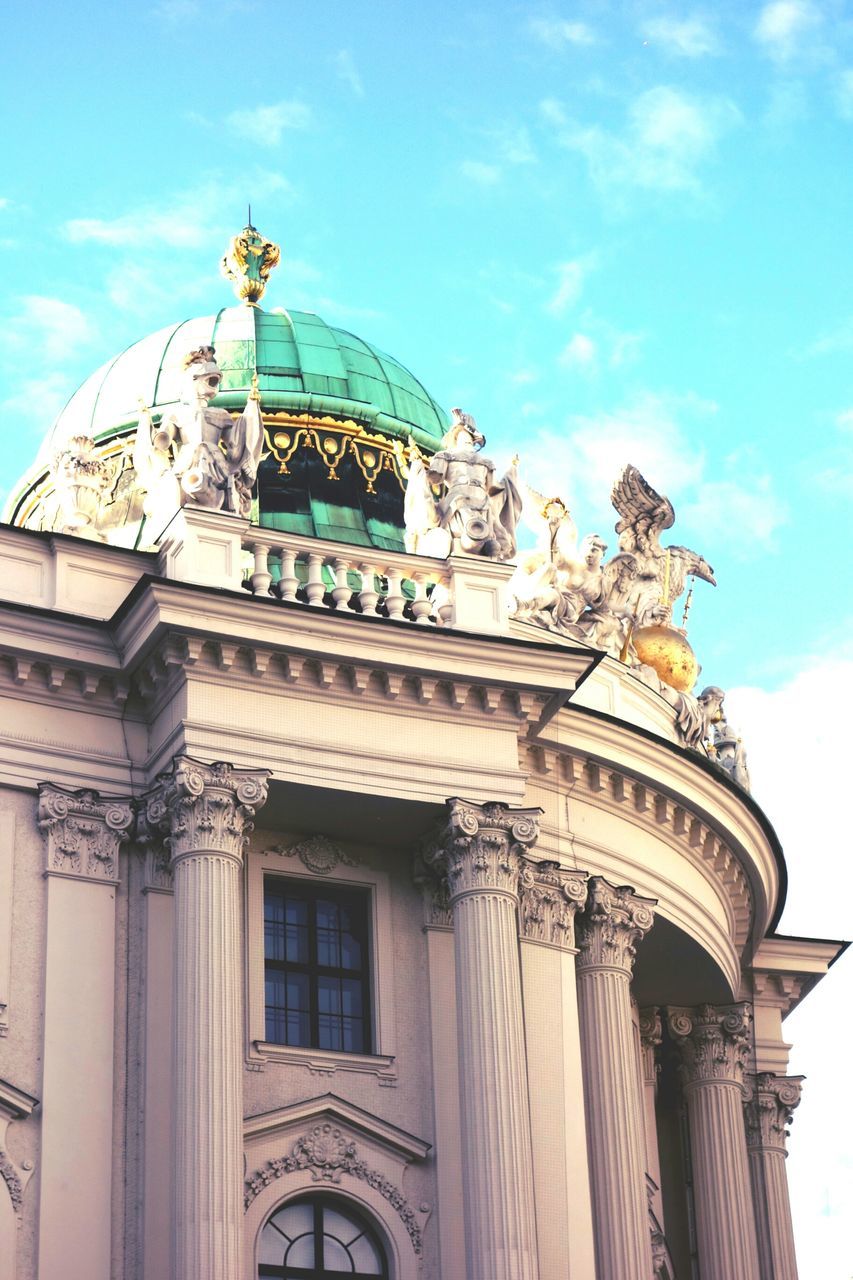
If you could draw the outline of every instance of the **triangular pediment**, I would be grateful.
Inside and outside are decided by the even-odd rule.
[[[244,1139],[247,1145],[253,1145],[293,1131],[326,1122],[367,1138],[398,1160],[402,1157],[407,1162],[425,1159],[432,1145],[394,1125],[331,1093],[327,1093],[314,1098],[298,1102],[276,1110],[247,1118],[244,1122]]]

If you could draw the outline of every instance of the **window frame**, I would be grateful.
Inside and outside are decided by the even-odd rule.
[[[372,949],[369,936],[370,890],[345,886],[325,880],[321,883],[307,882],[303,879],[283,876],[265,876],[264,881],[264,924],[266,933],[268,894],[283,899],[291,894],[278,893],[274,886],[291,888],[293,900],[300,900],[306,903],[307,956],[306,960],[278,960],[267,956],[265,947],[265,982],[270,971],[303,976],[307,979],[309,1036],[310,1044],[297,1044],[264,1038],[266,1043],[283,1044],[287,1047],[321,1050],[322,1018],[319,996],[323,978],[354,981],[359,984],[363,1010],[357,1019],[361,1026],[362,1048],[355,1050],[325,1047],[329,1051],[371,1055],[374,1041],[371,980],[372,967]],[[347,969],[342,965],[322,964],[319,957],[320,950],[319,927],[317,920],[319,903],[325,898],[335,904],[337,908],[351,911],[352,928],[348,930],[359,946],[362,958],[358,968]],[[267,1033],[267,1006],[265,989],[265,1038]],[[345,1015],[341,1012],[341,1035]],[[285,944],[288,925],[285,921]]]
[[[383,1269],[380,1274],[367,1277],[362,1273],[363,1280],[390,1280],[390,1264],[387,1252],[376,1228],[361,1211],[347,1203],[321,1193],[316,1193],[291,1199],[268,1214],[259,1232],[259,1239],[279,1210],[301,1203],[311,1205],[315,1251],[318,1240],[323,1250],[324,1228],[324,1210],[330,1208],[353,1221],[374,1245],[379,1253]],[[357,1280],[359,1273],[347,1273],[324,1267],[324,1262],[318,1266],[315,1260],[315,1266],[311,1268],[284,1265],[280,1267],[267,1263],[257,1262],[256,1273],[258,1279],[291,1275],[297,1280],[301,1277],[311,1278],[319,1273],[329,1277],[355,1274]]]
[[[259,839],[245,857],[246,1015],[246,1061],[250,1069],[262,1069],[265,1063],[301,1065],[315,1074],[334,1075],[337,1070],[361,1072],[378,1076],[380,1084],[395,1085],[397,1080],[392,917],[389,876],[359,861],[341,862],[327,874],[312,872],[278,843],[283,838],[276,832],[274,846],[264,848]],[[363,1054],[276,1044],[266,1040],[264,913],[264,881],[266,877],[309,881],[318,888],[367,889],[368,992],[371,1015],[371,1053]],[[300,838],[294,834],[290,842],[295,845]]]

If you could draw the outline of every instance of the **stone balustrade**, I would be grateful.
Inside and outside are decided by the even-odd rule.
[[[253,525],[242,540],[242,548],[253,556],[253,566],[243,584],[256,596],[270,596],[285,602],[300,602],[316,607],[410,621],[422,625],[449,625],[453,610],[447,561],[360,547],[291,534],[283,534]]]

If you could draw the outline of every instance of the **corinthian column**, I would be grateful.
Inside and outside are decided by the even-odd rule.
[[[751,1079],[749,1086],[750,1096],[745,1109],[746,1133],[755,1212],[761,1280],[797,1280],[797,1268],[787,1178],[785,1170],[787,1129],[801,1096],[802,1077],[782,1077],[762,1072]]]
[[[749,1011],[746,1005],[722,1006],[703,1005],[694,1010],[669,1010],[669,1029],[681,1052],[681,1071],[689,1121],[699,1262],[702,1280],[759,1280],[754,1216],[748,1170],[743,1114],[743,1069],[749,1054]]]
[[[267,800],[267,770],[243,772],[223,763],[207,765],[180,755],[144,799],[140,836],[146,842],[160,835],[170,854],[174,877],[174,1030],[175,1062],[173,1080],[175,1221],[173,1244],[173,1280],[233,1280],[242,1270],[242,1198],[243,1152],[240,879],[243,851],[256,809]]]
[[[646,1175],[644,1124],[640,1101],[630,993],[630,983],[637,944],[653,924],[653,900],[637,897],[629,886],[615,887],[601,877],[590,879],[587,910],[578,917],[576,930],[579,953],[577,958],[578,996],[597,1268],[597,1274],[605,1280],[640,1280],[653,1275]]]
[[[454,799],[448,801],[449,822],[426,854],[428,862],[446,878],[453,913],[466,1235],[466,1280],[538,1280],[530,1125],[518,944],[517,914],[519,881],[524,852],[538,837],[537,810],[512,810],[499,803],[476,805]]]

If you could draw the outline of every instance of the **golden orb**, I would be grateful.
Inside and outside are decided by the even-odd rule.
[[[633,635],[634,648],[641,661],[654,669],[664,683],[681,692],[690,692],[696,681],[700,668],[695,655],[683,632],[671,626],[656,624],[639,628]]]

